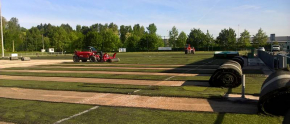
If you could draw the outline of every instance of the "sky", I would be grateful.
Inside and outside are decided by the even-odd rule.
[[[113,22],[119,26],[124,25],[131,25],[132,27],[136,24],[140,24],[147,28],[149,24],[154,23],[157,27],[157,34],[162,36],[167,36],[174,25],[178,29],[179,33],[183,30],[187,35],[194,28],[201,29],[205,34],[208,30],[214,37],[218,36],[219,32],[223,29],[231,27],[239,34],[246,29],[253,35],[255,35],[260,27],[268,35],[274,33],[278,36],[290,36],[290,0],[1,0],[2,9],[1,10],[4,17],[8,20],[12,17],[18,18],[20,26],[24,27],[28,29],[43,23],[49,23],[56,26],[63,24],[68,24],[75,29],[76,25],[89,26],[96,23],[100,23],[104,24]]]

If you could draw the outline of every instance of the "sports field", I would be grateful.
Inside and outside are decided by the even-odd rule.
[[[257,108],[257,102],[262,84],[266,78],[261,69],[248,67],[242,71],[246,74],[246,93],[248,100],[242,101],[238,100],[241,94],[241,86],[236,88],[228,88],[210,87],[208,81],[211,75],[227,59],[213,59],[213,52],[199,52],[186,55],[182,52],[138,52],[134,53],[118,53],[117,56],[122,61],[114,63],[96,63],[88,62],[72,63],[72,55],[60,56],[45,56],[33,57],[30,62],[39,61],[57,60],[58,62],[52,64],[46,63],[15,67],[11,66],[1,69],[0,74],[0,86],[1,92],[0,97],[0,122],[23,123],[133,123],[232,123],[261,123],[270,124],[282,122],[283,117],[271,117],[258,113]],[[7,60],[0,60],[1,65]]]

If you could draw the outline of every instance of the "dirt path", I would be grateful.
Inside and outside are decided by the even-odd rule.
[[[0,70],[0,72],[36,72],[53,73],[80,73],[97,74],[117,74],[134,75],[159,75],[176,76],[211,76],[211,74],[190,74],[174,73],[158,73],[142,72],[118,72],[102,71],[80,71],[82,72],[78,71],[61,71],[45,70]]]
[[[56,66],[45,66],[40,68],[88,68],[93,69],[91,68],[96,69],[100,68],[105,69],[137,69],[152,70],[186,70],[184,71],[189,70],[204,70],[213,71],[217,69],[208,69],[192,68],[141,68],[137,67],[139,68],[131,67],[72,67]]]
[[[231,102],[227,101],[215,100],[200,99],[194,98],[188,98],[166,97],[155,97],[132,95],[117,94],[105,93],[78,92],[72,91],[61,91],[39,90],[28,89],[16,88],[6,88],[0,87],[1,92],[0,97],[17,99],[36,100],[54,102],[76,103],[81,104],[88,104],[108,106],[115,106],[132,107],[145,108],[160,109],[171,110],[192,111],[215,112],[221,112],[242,113],[253,114],[257,113],[257,108],[256,104],[248,103]]]
[[[58,64],[65,62],[68,62],[72,60],[33,60],[29,61],[13,60],[14,61],[6,60],[0,60],[0,68],[4,68],[19,67],[26,67],[38,65],[43,65]]]
[[[63,77],[46,77],[28,76],[16,76],[2,75],[1,74],[0,79],[13,80],[25,80],[44,81],[48,81],[67,82],[73,82],[92,83],[111,84],[121,84],[140,85],[147,85],[166,86],[180,86],[184,85],[191,86],[208,86],[210,85],[206,82],[190,81],[159,81],[141,80],[137,80],[119,79],[109,79],[91,78],[81,78]]]

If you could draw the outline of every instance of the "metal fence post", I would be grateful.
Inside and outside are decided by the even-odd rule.
[[[245,98],[245,74],[243,74],[242,77],[241,81],[242,79],[242,96],[240,97]]]

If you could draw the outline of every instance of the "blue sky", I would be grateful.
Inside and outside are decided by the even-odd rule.
[[[204,32],[208,31],[216,37],[222,29],[232,27],[238,34],[238,28],[240,34],[245,28],[249,31],[251,35],[255,35],[260,27],[269,35],[274,32],[278,36],[290,36],[290,0],[2,0],[2,15],[8,20],[12,17],[17,17],[21,26],[27,28],[38,25],[41,23],[50,23],[53,25],[59,25],[63,23],[69,23],[74,29],[77,24],[89,26],[96,23],[108,23],[115,22],[118,26],[123,25],[133,25],[138,23],[146,27],[153,22],[157,27],[157,33],[162,36],[168,36],[168,31],[175,25],[179,32],[183,31],[188,34],[192,28],[199,28]]]

